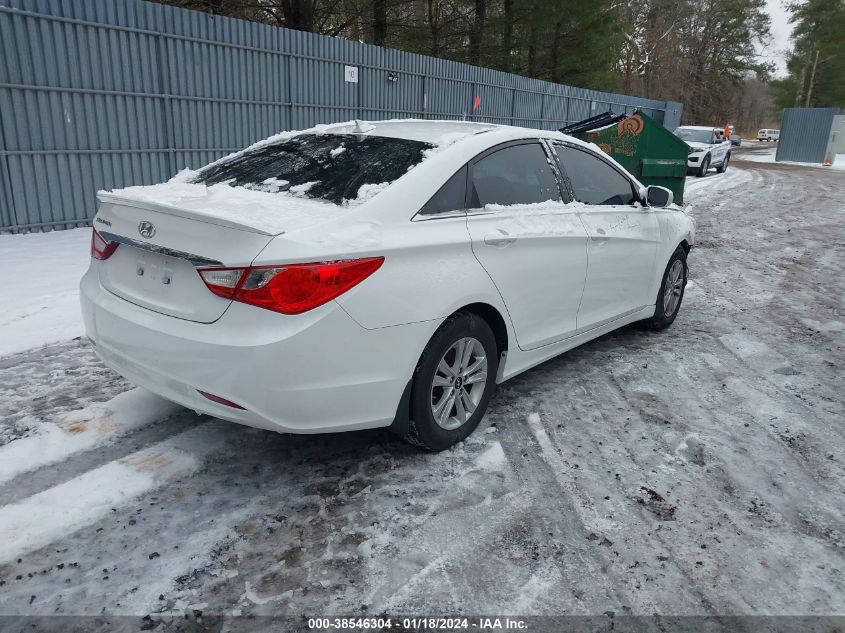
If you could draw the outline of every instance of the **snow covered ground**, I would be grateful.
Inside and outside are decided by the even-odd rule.
[[[690,257],[691,277],[681,314],[671,329],[658,334],[625,327],[503,384],[478,432],[456,448],[439,454],[422,453],[381,431],[322,436],[286,436],[240,427],[196,415],[131,386],[102,366],[81,340],[74,285],[87,264],[88,230],[0,239],[0,253],[12,253],[12,279],[20,286],[1,318],[0,393],[0,615],[130,615],[131,630],[156,627],[175,618],[222,615],[429,614],[834,614],[845,615],[845,409],[842,396],[845,334],[845,174],[744,162],[739,152],[727,174],[689,180],[687,200],[698,221],[698,243]],[[63,290],[56,299],[46,283]]]
[[[760,150],[756,150],[751,147],[742,156],[743,160],[762,163],[776,163],[775,156],[776,158],[777,147],[766,147]],[[845,154],[836,154],[832,165],[827,166],[817,163],[807,163],[782,161],[778,164],[797,166],[820,168],[831,170],[845,171]]]
[[[0,314],[0,357],[49,343],[71,339],[84,333],[79,307],[78,283],[90,263],[91,228],[79,228],[70,230],[22,235],[0,235],[0,268],[3,272],[7,300]]]

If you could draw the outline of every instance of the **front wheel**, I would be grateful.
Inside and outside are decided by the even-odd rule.
[[[494,390],[498,366],[498,350],[494,335],[487,322],[474,313],[462,312],[447,319],[430,340],[419,361],[413,377],[410,408],[411,420],[405,439],[413,444],[435,451],[443,450],[464,439],[477,427],[486,410]]]
[[[680,245],[673,254],[666,267],[657,297],[654,315],[644,323],[649,329],[660,330],[667,328],[672,324],[676,317],[681,305],[687,280],[688,270],[686,252]]]
[[[702,177],[706,176],[710,166],[711,157],[707,154],[703,159],[699,170],[696,177]]]

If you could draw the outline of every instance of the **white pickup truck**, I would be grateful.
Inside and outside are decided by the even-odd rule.
[[[731,142],[724,138],[724,131],[718,128],[699,126],[682,126],[675,129],[674,134],[686,143],[689,147],[688,162],[687,166],[688,172],[693,172],[699,177],[705,176],[710,167],[715,167],[718,173],[722,173],[727,169],[731,155]]]

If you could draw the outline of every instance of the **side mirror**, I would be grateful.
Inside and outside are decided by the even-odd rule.
[[[646,190],[646,202],[649,207],[662,208],[666,207],[672,204],[673,200],[673,195],[672,191],[664,187],[656,186],[649,186]]]

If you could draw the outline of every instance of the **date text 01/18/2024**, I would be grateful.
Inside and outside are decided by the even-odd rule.
[[[527,624],[523,619],[506,617],[502,618],[494,617],[469,618],[463,617],[454,618],[446,617],[408,617],[400,619],[394,619],[387,617],[350,617],[346,618],[308,618],[308,630],[322,631],[339,630],[355,631],[370,630],[390,630],[394,629],[411,631],[450,630],[471,630],[486,631],[509,630],[527,630]]]

